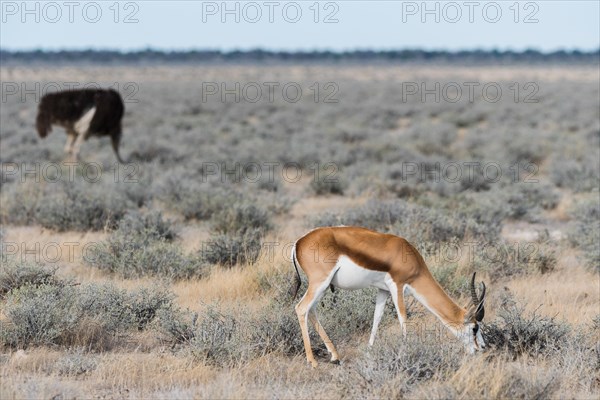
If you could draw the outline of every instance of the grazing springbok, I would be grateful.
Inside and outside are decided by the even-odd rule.
[[[83,142],[91,136],[110,136],[113,149],[119,162],[123,162],[119,153],[119,146],[122,134],[121,122],[124,112],[124,103],[119,93],[112,89],[78,89],[49,93],[43,96],[39,104],[36,125],[39,136],[44,138],[52,131],[52,125],[62,126],[66,130],[67,136],[65,151],[75,159],[78,159],[80,149]]]
[[[318,320],[316,310],[317,303],[329,286],[352,290],[370,287],[378,288],[373,325],[368,345],[373,345],[388,295],[392,297],[404,336],[406,336],[406,311],[404,301],[404,291],[408,291],[431,312],[456,336],[463,341],[468,350],[472,353],[485,347],[479,324],[484,316],[485,285],[482,281],[481,294],[478,298],[475,287],[475,273],[470,284],[471,302],[467,309],[458,306],[445,292],[431,274],[422,256],[408,241],[398,236],[376,232],[365,228],[340,226],[317,228],[296,241],[291,254],[296,273],[294,299],[301,284],[299,266],[308,277],[308,288],[302,299],[295,307],[302,333],[307,360],[314,367],[318,366],[311,348],[308,330],[309,319],[331,353],[331,362],[339,363],[339,356],[336,349]]]

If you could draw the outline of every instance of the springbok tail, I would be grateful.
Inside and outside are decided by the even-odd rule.
[[[294,278],[294,284],[295,286],[292,293],[293,294],[292,299],[292,301],[296,298],[298,291],[301,286],[301,279],[299,271],[299,269],[296,256],[296,246],[294,243],[294,245],[291,252],[291,256],[292,260],[296,273],[295,277]]]

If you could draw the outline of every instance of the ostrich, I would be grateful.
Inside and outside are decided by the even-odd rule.
[[[122,134],[121,121],[124,111],[124,103],[119,93],[112,89],[78,89],[49,93],[43,96],[39,104],[36,125],[39,136],[44,139],[52,130],[52,125],[57,125],[65,128],[68,138],[64,149],[73,159],[78,159],[80,148],[83,142],[91,136],[110,136],[113,149],[119,162],[123,163],[119,153],[119,146]]]

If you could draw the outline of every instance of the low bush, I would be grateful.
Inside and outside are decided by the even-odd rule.
[[[165,341],[174,345],[181,345],[197,359],[212,365],[227,367],[242,364],[269,353],[277,353],[290,356],[304,354],[304,346],[298,320],[293,306],[298,300],[290,302],[287,284],[275,289],[275,300],[258,310],[251,311],[245,307],[228,308],[215,304],[209,304],[198,314],[180,310],[160,314],[158,321],[160,330]],[[342,291],[326,295],[318,311],[319,319],[335,344],[346,343],[356,340],[356,334],[363,334],[370,331],[373,317],[375,298],[375,290],[362,290],[358,291]],[[321,339],[310,324],[309,330],[313,349],[317,357],[327,357],[328,353]],[[390,301],[383,324],[396,318]]]
[[[258,259],[262,246],[262,238],[272,227],[270,215],[267,211],[253,204],[241,200],[228,207],[214,214],[211,219],[211,239],[201,251],[200,258],[204,263],[213,265],[217,264],[228,267],[238,264],[253,263]]]
[[[140,236],[145,237],[149,240],[162,240],[171,241],[177,238],[177,234],[173,227],[173,222],[168,220],[164,220],[161,212],[157,211],[153,211],[146,213],[141,213],[137,211],[129,211],[118,224],[118,233],[125,237],[129,237]]]
[[[498,313],[499,321],[484,325],[483,334],[486,343],[502,352],[506,352],[515,358],[520,355],[527,354],[536,356],[557,353],[568,344],[570,328],[566,323],[558,322],[553,318],[538,316],[536,312],[525,314],[524,309],[509,298],[505,298]]]
[[[556,186],[571,189],[577,192],[583,192],[595,189],[600,186],[600,163],[598,160],[598,154],[591,153],[587,156],[580,160],[575,160],[563,157],[557,158],[551,163],[550,177]]]
[[[173,296],[161,287],[144,288],[130,292],[116,288],[108,284],[91,284],[79,286],[68,285],[57,278],[58,284],[47,283],[40,285],[29,284],[10,290],[3,306],[6,319],[1,322],[1,340],[4,346],[15,348],[25,348],[38,345],[61,346],[65,347],[78,346],[89,348],[93,350],[103,350],[112,347],[118,338],[133,330],[143,330],[153,321],[160,309],[171,309]]]
[[[33,286],[50,285],[59,286],[66,282],[55,277],[56,268],[51,269],[41,265],[18,262],[8,259],[2,261],[2,268],[0,271],[0,299],[6,296],[12,290],[28,285]]]
[[[192,255],[186,255],[178,244],[172,242],[177,235],[170,221],[165,221],[160,212],[151,212],[144,214],[137,212],[130,212],[122,220],[115,231],[105,240],[90,247],[84,256],[84,261],[91,266],[119,274],[127,278],[145,276],[160,276],[172,279],[181,279],[203,275],[199,257]]]
[[[68,352],[57,361],[54,368],[58,375],[63,376],[78,376],[88,374],[94,371],[98,367],[98,362],[94,356],[87,354],[83,348],[78,348],[73,351]]]
[[[582,251],[586,266],[596,272],[600,271],[600,202],[596,199],[583,200],[575,206],[571,211],[572,222],[568,233],[569,242]]]
[[[40,286],[24,286],[11,291],[4,306],[4,312],[7,317],[7,321],[2,321],[3,329],[1,329],[2,341],[6,346],[24,348],[33,345],[71,344],[70,332],[75,332],[77,317],[75,317],[74,288],[48,285]]]
[[[343,195],[347,185],[345,181],[343,181],[337,168],[333,169],[336,166],[332,164],[321,166],[315,173],[310,183],[310,186],[316,196],[320,195],[335,194]]]
[[[25,225],[29,225],[36,222],[36,214],[37,204],[44,195],[42,186],[33,182],[26,182],[24,183],[19,183],[3,184],[0,193],[0,202],[3,206],[0,209],[1,222],[6,223]]]
[[[104,188],[97,184],[87,184],[72,182],[58,186],[50,185],[55,189],[49,191],[38,203],[36,211],[36,219],[42,226],[59,231],[74,230],[92,230],[113,229],[125,214],[126,210],[135,206],[121,193]]]
[[[184,279],[196,276],[201,276],[204,272],[199,258],[192,255],[186,255],[178,245],[164,240],[153,240],[149,241],[140,236],[128,237],[116,234],[109,237],[106,241],[100,242],[90,247],[84,258],[85,262],[89,265],[100,269],[115,273],[127,278],[131,278],[143,276],[159,276],[171,279]]]
[[[458,369],[452,379],[430,381],[424,384],[411,388],[410,393],[405,397],[414,399],[431,398],[458,399],[468,398],[523,399],[535,399],[563,397],[558,391],[561,386],[566,386],[561,371],[554,367],[538,367],[525,362],[519,363],[510,363],[509,359],[501,362],[493,363],[476,359],[472,362],[464,362]]]
[[[444,381],[450,378],[456,371],[461,364],[465,356],[464,350],[459,343],[443,344],[433,335],[423,335],[411,334],[404,338],[399,338],[397,331],[391,333],[381,329],[373,348],[365,349],[349,367],[345,367],[335,374],[335,380],[341,393],[341,397],[356,398],[405,398],[410,391],[417,387],[431,384],[431,382]]]
[[[553,186],[539,182],[522,182],[498,187],[489,194],[495,196],[497,201],[505,203],[508,207],[508,211],[506,217],[517,219],[526,219],[535,221],[540,218],[541,211],[554,209],[558,204],[560,197],[559,193]]]
[[[270,230],[272,226],[270,220],[270,216],[267,211],[253,204],[246,203],[241,201],[234,203],[231,207],[224,208],[214,215],[211,220],[211,228],[214,233],[221,234],[234,234],[244,236],[250,232],[257,234],[263,234]]]
[[[167,177],[160,187],[158,198],[170,208],[184,216],[188,220],[192,219],[203,220],[208,220],[216,213],[231,206],[240,196],[234,191],[227,186],[210,183],[196,184],[197,183],[184,184],[184,179],[179,176],[175,178]]]
[[[469,275],[465,272],[458,273],[459,267],[455,262],[450,264],[441,266],[435,268],[431,268],[431,273],[445,291],[453,298],[459,298],[464,296],[468,293],[469,287]]]
[[[200,258],[203,263],[211,265],[219,265],[227,267],[231,267],[238,264],[254,263],[259,258],[262,247],[262,241],[261,243],[262,234],[261,230],[256,228],[252,230],[245,230],[241,232],[235,232],[231,234],[224,233],[212,235],[209,241],[203,248],[200,253]]]
[[[272,303],[257,312],[250,312],[242,307],[235,309],[227,309],[215,304],[207,305],[200,315],[180,311],[161,316],[159,323],[163,338],[169,343],[182,345],[198,360],[211,365],[226,367],[233,367],[269,353],[276,352],[287,355],[301,354],[304,350],[302,338],[297,319],[292,306]],[[323,357],[327,352],[315,333],[311,332],[313,348],[317,347],[316,353]]]
[[[172,309],[162,308],[157,311],[158,330],[163,341],[169,343],[173,346],[184,344],[189,344],[196,334],[198,317],[198,313],[193,313],[189,311],[184,311],[178,308],[176,309]]]

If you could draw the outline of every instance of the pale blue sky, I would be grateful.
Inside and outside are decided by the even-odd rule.
[[[22,1],[1,1],[0,46],[4,49],[82,49],[86,48],[131,50],[149,47],[168,50],[207,49],[226,50],[260,48],[276,50],[315,50],[390,49],[420,48],[429,49],[504,49],[520,50],[531,48],[546,51],[561,49],[595,50],[600,46],[600,1],[467,1],[448,2],[444,1],[321,1],[315,8],[315,1],[230,1],[224,6],[233,11],[229,14],[223,13],[223,2],[161,1],[103,1],[89,2],[60,0],[55,2],[27,2],[25,8]],[[323,22],[328,15],[332,23]],[[424,5],[431,13],[424,13]],[[125,23],[127,16],[133,23]]]

